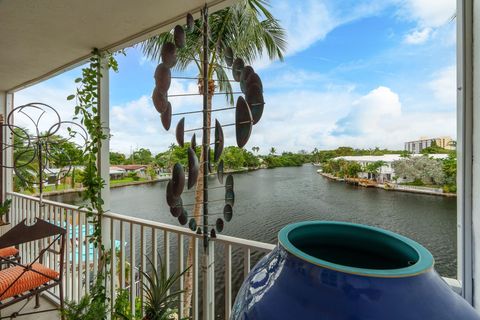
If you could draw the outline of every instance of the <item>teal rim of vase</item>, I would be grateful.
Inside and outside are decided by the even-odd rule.
[[[281,229],[278,235],[278,239],[279,243],[286,251],[300,259],[324,268],[350,274],[375,277],[388,278],[410,277],[424,273],[432,269],[434,265],[434,259],[431,253],[424,247],[418,243],[408,238],[387,230],[365,225],[346,222],[326,221],[305,221],[296,223],[290,224]],[[415,263],[406,267],[387,269],[372,269],[348,266],[327,261],[311,255],[299,249],[290,241],[289,236],[292,231],[297,231],[302,228],[314,227],[319,225],[323,228],[349,228],[353,231],[365,231],[383,238],[390,238],[391,240],[399,242],[415,252],[417,256]]]

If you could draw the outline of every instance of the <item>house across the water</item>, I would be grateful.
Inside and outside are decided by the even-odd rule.
[[[406,182],[406,179],[403,177],[396,177],[395,172],[392,166],[393,162],[399,160],[403,159],[401,154],[387,154],[378,156],[374,155],[356,156],[342,156],[333,159],[336,160],[342,159],[348,161],[354,161],[360,164],[362,168],[366,168],[370,164],[381,162],[384,164],[379,168],[377,173],[365,172],[358,173],[359,178],[376,180],[377,182],[382,183],[388,181],[392,181],[395,176],[397,182]],[[420,154],[413,154],[412,157],[425,156],[440,160],[448,158],[448,154],[430,154],[426,155]]]

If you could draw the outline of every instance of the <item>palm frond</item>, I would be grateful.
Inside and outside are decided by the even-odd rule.
[[[226,63],[224,58],[219,48],[231,47],[235,51],[235,56],[243,58],[245,62],[250,64],[266,53],[271,60],[282,59],[287,46],[286,33],[279,23],[268,10],[269,0],[242,0],[227,8],[209,14],[209,28],[210,32],[209,51],[209,79],[215,78],[223,80],[227,80],[230,71],[223,67]],[[199,74],[202,74],[201,51],[202,44],[201,21],[196,19],[194,31],[186,33],[186,44],[184,48],[177,50],[177,59],[176,70],[185,70],[190,64],[195,63]],[[166,32],[147,40],[140,45],[144,54],[149,58],[155,61],[161,61],[160,53],[162,46],[165,42],[173,40],[173,33]],[[227,101],[233,105],[232,87],[228,81],[218,81],[218,89],[226,94]]]

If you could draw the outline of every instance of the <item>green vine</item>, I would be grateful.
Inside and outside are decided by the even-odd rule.
[[[106,287],[104,282],[106,271],[110,258],[110,254],[106,252],[102,239],[102,217],[105,211],[103,207],[104,203],[101,193],[106,184],[98,169],[98,154],[101,149],[103,140],[108,138],[101,121],[99,103],[99,84],[102,77],[102,63],[105,63],[109,70],[118,71],[118,64],[113,55],[107,52],[102,54],[98,49],[94,49],[88,65],[82,69],[82,76],[74,80],[78,85],[75,94],[69,95],[66,100],[76,99],[76,105],[74,111],[74,120],[78,120],[88,133],[89,137],[84,149],[86,162],[82,182],[84,186],[83,199],[88,202],[80,208],[86,211],[87,218],[94,228],[88,236],[90,242],[99,250],[98,274],[90,294],[82,298],[84,306],[73,304],[68,307],[69,311],[79,309],[72,313],[70,319],[82,319],[92,315],[94,319],[105,318],[98,312],[98,308],[107,310],[107,300]],[[69,128],[69,133],[74,135],[73,129]]]
[[[97,167],[98,153],[102,146],[102,140],[108,138],[101,121],[99,106],[99,84],[102,76],[101,69],[101,64],[104,60],[109,70],[118,71],[118,64],[113,55],[109,53],[100,53],[98,49],[94,49],[90,58],[88,66],[82,69],[82,77],[76,78],[75,83],[79,83],[75,93],[67,97],[67,100],[72,100],[76,98],[76,104],[74,112],[74,120],[79,120],[89,134],[89,139],[85,146],[85,153],[86,165],[82,181],[85,188],[83,195],[84,200],[88,200],[88,204],[81,207],[87,211],[87,215],[94,228],[93,232],[89,236],[89,240],[95,247],[100,249],[103,254],[105,250],[102,241],[102,236],[101,219],[104,212],[103,206],[104,202],[101,196],[101,192],[105,185],[105,181],[103,180]]]

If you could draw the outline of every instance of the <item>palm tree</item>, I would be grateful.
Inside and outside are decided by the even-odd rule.
[[[225,92],[228,102],[232,105],[234,101],[227,71],[223,66],[227,64],[221,48],[231,47],[236,57],[240,57],[248,64],[253,62],[265,52],[271,60],[279,59],[283,61],[283,54],[286,48],[286,33],[279,23],[267,9],[268,0],[242,0],[229,7],[210,14],[208,18],[210,37],[208,52],[208,84],[203,84],[203,78],[199,77],[198,82],[199,93],[203,92],[204,85],[208,85],[207,109],[212,110],[212,98],[215,91]],[[175,68],[179,70],[185,70],[191,63],[195,63],[199,75],[203,75],[203,62],[201,20],[196,20],[193,31],[187,32],[185,46],[177,51],[177,62]],[[151,59],[161,61],[160,53],[163,44],[173,40],[173,34],[168,31],[145,41],[141,46],[145,55]],[[203,200],[203,166],[201,166],[197,181],[193,214],[199,225],[201,217],[201,204]],[[185,305],[187,309],[190,305],[191,299],[192,273],[190,270],[185,277]],[[193,246],[190,242],[187,265],[191,264],[193,260]],[[208,112],[207,127],[211,127],[211,114]],[[200,163],[204,162],[203,149],[200,158]],[[207,135],[207,144],[210,144],[210,131]]]
[[[270,155],[275,155],[276,153],[276,148],[275,147],[271,147],[270,151]]]
[[[35,173],[38,172],[38,162],[36,159],[36,153],[34,148],[28,141],[28,137],[29,133],[27,129],[23,128],[15,128],[13,136],[14,144],[14,168],[15,166],[14,175],[14,189],[17,191],[21,191],[26,190],[30,192],[34,192],[34,186],[37,181]]]
[[[382,166],[386,165],[386,163],[385,162],[380,160],[381,161],[376,161],[372,163],[368,163],[365,167],[365,171],[371,175],[372,177],[372,179],[376,180],[377,178],[377,176],[380,172]]]

